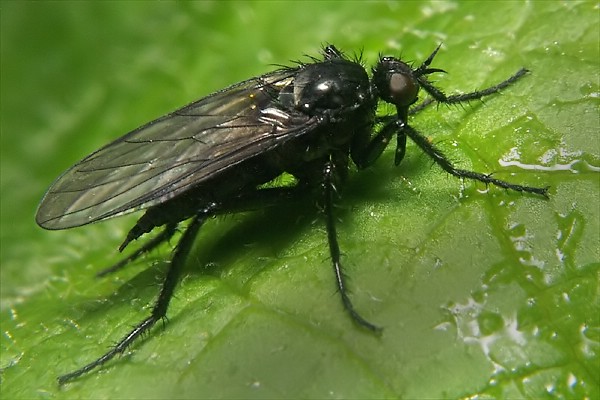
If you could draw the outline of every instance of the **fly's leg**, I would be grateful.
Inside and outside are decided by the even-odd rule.
[[[406,148],[407,138],[406,134],[402,129],[405,118],[396,117],[383,119],[387,122],[363,149],[353,149],[352,156],[353,161],[359,169],[363,169],[373,164],[381,155],[395,134],[397,136],[396,141],[397,143],[394,162],[396,166],[400,164],[406,153]]]
[[[423,101],[413,106],[411,106],[408,112],[408,115],[413,115],[417,114],[426,108],[435,101],[433,98],[428,98]]]
[[[63,384],[88,372],[106,363],[117,355],[122,353],[138,338],[150,329],[160,320],[166,316],[166,312],[170,301],[181,274],[186,258],[189,254],[198,231],[207,218],[214,213],[208,207],[204,212],[194,217],[182,236],[175,250],[168,270],[163,282],[161,290],[153,308],[150,316],[139,323],[113,347],[105,354],[85,366],[70,373],[63,375],[58,378],[58,383]]]
[[[138,258],[145,253],[149,252],[161,244],[169,240],[176,232],[177,224],[175,223],[170,223],[165,225],[165,227],[162,232],[127,257],[118,262],[110,267],[103,270],[97,273],[96,276],[99,277],[105,276],[113,273],[121,269]],[[120,247],[121,251],[131,240],[128,234],[128,239]],[[130,233],[138,226],[139,222],[130,231]]]
[[[323,180],[322,184],[323,194],[323,210],[325,217],[326,228],[330,255],[338,289],[345,309],[349,314],[354,322],[358,325],[376,333],[383,329],[371,323],[361,316],[355,309],[348,295],[346,277],[343,271],[340,258],[341,256],[335,225],[335,218],[333,210],[333,203],[336,190],[335,183],[335,167],[333,162],[327,161],[323,169]]]
[[[447,96],[439,89],[434,86],[426,79],[426,75],[437,72],[447,72],[443,70],[435,68],[428,68],[439,50],[441,46],[440,44],[432,53],[418,68],[414,70],[413,75],[426,92],[427,91],[438,103],[453,104],[479,99],[498,92],[502,89],[512,84],[529,72],[526,68],[520,68],[517,72],[507,79],[497,84],[486,89],[469,93]],[[412,114],[419,111],[430,103],[428,103],[423,106],[416,106],[411,113]]]
[[[492,95],[509,86],[527,74],[529,70],[522,68],[513,75],[507,79],[493,86],[486,89],[469,93],[446,96],[444,92],[433,85],[423,76],[419,76],[417,80],[424,90],[433,97],[429,98],[407,110],[403,107],[397,108],[399,122],[407,123],[407,116],[414,115],[426,108],[431,104],[435,102],[445,104],[458,104],[472,100],[479,100],[486,96]],[[406,135],[402,129],[398,129],[397,146],[395,160],[395,166],[399,165],[405,154],[406,140]],[[382,130],[391,123],[390,121]],[[433,58],[430,56],[429,62]],[[441,69],[436,71],[443,72]]]
[[[429,64],[433,59],[439,48],[439,46],[419,68],[414,71],[416,78],[425,91],[433,97],[422,102],[407,109],[406,107],[397,107],[397,115],[377,117],[375,122],[384,124],[377,135],[373,138],[357,165],[363,168],[373,163],[381,154],[391,139],[394,129],[397,134],[397,144],[395,156],[395,166],[399,165],[405,155],[406,145],[406,134],[403,130],[403,126],[407,123],[409,115],[414,115],[426,108],[434,102],[446,104],[457,104],[479,99],[496,93],[514,83],[529,72],[526,68],[522,68],[509,78],[493,86],[486,89],[469,93],[448,96],[441,90],[437,88],[428,81],[424,75],[433,72],[446,72],[444,70],[428,68]]]
[[[486,185],[491,184],[507,189],[540,195],[548,199],[548,191],[549,187],[540,188],[514,184],[491,177],[491,175],[456,168],[438,148],[425,137],[413,128],[408,125],[404,125],[401,129],[407,135],[430,157],[443,169],[450,174],[460,178],[464,178],[476,180],[485,183]]]
[[[527,74],[530,71],[521,67],[517,72],[507,79],[497,84],[486,89],[469,93],[447,96],[442,91],[431,84],[423,77],[417,78],[423,89],[431,95],[437,102],[447,104],[454,104],[480,99],[484,97],[498,92],[514,83]]]
[[[233,198],[220,203],[218,209],[223,209],[229,212],[236,212],[249,211],[259,209],[293,200],[299,197],[299,190],[293,186],[289,188],[266,188],[255,191],[245,195]],[[97,273],[96,277],[101,277],[116,272],[135,260],[145,253],[149,252],[158,246],[167,241],[177,232],[177,223],[167,222],[162,232],[127,257],[112,266]],[[149,210],[138,220],[134,226],[128,233],[126,238],[120,246],[118,251],[123,251],[131,242],[138,239],[143,235],[150,232],[165,222],[165,214],[158,206]],[[213,212],[218,213],[216,205]]]
[[[348,295],[348,290],[340,259],[341,255],[335,227],[335,217],[333,211],[333,204],[336,191],[335,182],[337,178],[343,178],[343,169],[341,174],[335,170],[334,162],[328,161],[323,169],[322,192],[323,204],[330,255],[338,289],[340,293],[345,310],[349,313],[353,321],[362,327],[375,332],[380,332],[381,328],[369,322],[356,311]],[[266,206],[275,206],[282,203],[289,204],[290,201],[297,200],[309,192],[304,185],[287,188],[267,188],[259,190],[222,204],[224,210],[231,212],[247,211]],[[337,163],[344,163],[341,159]]]
[[[227,201],[220,203],[219,209],[225,209],[229,212],[237,212],[254,210],[289,201],[297,197],[297,191],[293,188],[265,188],[240,197],[235,197]],[[101,277],[118,271],[144,254],[152,250],[170,239],[177,232],[177,223],[166,223],[162,232],[127,257],[115,264],[97,273],[96,276]],[[123,251],[132,241],[136,240],[146,233],[150,232],[164,221],[163,213],[158,206],[156,208],[149,210],[138,220],[134,226],[128,233],[126,238],[120,246],[118,251]]]
[[[407,109],[397,106],[398,116],[398,138],[408,136],[430,157],[447,172],[457,177],[477,180],[486,184],[492,184],[507,189],[541,195],[548,198],[548,187],[540,188],[514,184],[494,178],[490,175],[456,168],[436,146],[407,123]],[[498,92],[514,83],[528,73],[528,69],[522,68],[506,80],[486,89],[469,93],[447,96],[439,89],[434,86],[426,79],[425,75],[432,72],[444,72],[442,71],[428,68],[439,47],[432,54],[415,72],[419,83],[438,103],[449,104],[456,104],[482,98]],[[424,106],[417,106],[410,111],[411,114],[419,111],[433,101],[427,102],[427,99]],[[382,130],[393,124],[393,122],[389,122]]]
[[[381,155],[395,134],[400,136],[397,124],[398,120],[396,116],[394,118],[388,121],[370,141],[364,148],[352,149],[352,160],[358,168],[363,169],[373,164]],[[405,147],[399,150],[404,154]],[[407,138],[404,134],[403,138]]]
[[[102,356],[81,368],[58,378],[59,384],[63,384],[101,366],[119,354],[123,353],[132,343],[149,330],[160,320],[165,318],[168,307],[186,259],[190,252],[195,238],[202,224],[211,216],[226,213],[248,211],[277,205],[301,198],[306,191],[298,187],[287,187],[283,188],[266,188],[247,193],[242,196],[232,198],[218,204],[214,203],[209,204],[194,217],[182,235],[175,249],[159,295],[152,310],[151,315],[139,323],[113,347]],[[101,271],[105,273],[113,272],[143,253],[152,249],[170,238],[176,230],[177,223],[167,223],[164,229],[160,234],[130,256],[109,270]],[[121,248],[157,226],[151,222],[152,217],[145,214],[130,231]]]
[[[434,99],[427,99],[420,103],[410,108],[407,114],[412,115],[416,114],[424,109],[434,102],[449,104],[454,104],[480,99],[484,97],[498,92],[502,89],[511,85],[529,72],[526,68],[520,68],[517,72],[507,79],[497,84],[486,89],[469,93],[447,96],[439,89],[434,86],[424,76],[436,72],[447,72],[441,69],[428,68],[440,47],[439,45],[432,53],[414,72],[414,74],[422,88],[431,95]]]
[[[511,85],[531,71],[521,67],[517,72],[507,79],[489,88],[474,92],[447,96],[444,92],[433,85],[423,77],[418,78],[419,83],[421,84],[424,90],[432,96],[417,104],[410,107],[408,111],[408,115],[416,115],[433,103],[454,104],[458,104],[463,102],[467,102],[471,100],[479,100],[486,96],[494,94]],[[383,122],[388,122],[390,117],[383,117],[379,119]]]

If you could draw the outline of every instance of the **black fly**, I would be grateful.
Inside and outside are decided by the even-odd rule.
[[[378,159],[394,135],[397,140],[395,158],[396,166],[403,160],[408,137],[441,167],[450,174],[517,191],[547,196],[547,189],[518,185],[493,178],[489,175],[456,168],[435,145],[409,125],[408,116],[433,102],[454,104],[482,98],[510,85],[525,75],[528,70],[522,69],[506,80],[490,88],[466,94],[447,96],[428,81],[427,75],[445,71],[429,67],[439,47],[416,69],[395,57],[381,57],[369,76],[359,60],[351,60],[331,44],[323,49],[323,59],[279,70],[233,85],[142,126],[93,153],[69,169],[55,181],[41,201],[36,218],[37,224],[47,229],[65,229],[83,225],[139,210],[146,210],[119,247],[121,251],[132,241],[159,227],[164,227],[159,234],[124,260],[100,274],[112,272],[171,238],[180,222],[191,219],[175,249],[159,294],[149,317],[140,322],[104,355],[81,368],[58,378],[61,384],[100,366],[119,354],[164,317],[197,232],[206,220],[215,215],[255,209],[280,204],[310,193],[317,197],[324,215],[330,254],[336,281],[344,308],[356,324],[376,333],[380,328],[365,319],[355,310],[349,297],[340,260],[333,205],[339,187],[347,177],[351,160],[359,170],[367,167]],[[283,173],[289,173],[296,178],[296,185],[281,187],[263,187]],[[396,107],[395,115],[376,117],[376,109],[380,99]],[[409,109],[416,102],[421,87],[433,98]]]

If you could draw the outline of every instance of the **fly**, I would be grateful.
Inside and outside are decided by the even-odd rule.
[[[443,170],[457,177],[470,179],[512,190],[548,197],[548,189],[515,184],[494,178],[490,175],[457,168],[436,146],[409,124],[408,117],[433,103],[456,104],[482,98],[497,92],[522,78],[528,71],[523,68],[507,79],[485,90],[449,96],[428,81],[428,74],[446,72],[430,66],[440,46],[417,68],[397,58],[381,56],[369,76],[360,59],[348,58],[332,44],[323,48],[323,58],[283,68],[230,86],[142,126],[89,155],[62,174],[51,186],[39,205],[35,221],[42,227],[51,230],[72,228],[140,210],[145,210],[119,247],[120,251],[145,234],[162,227],[162,231],[122,261],[103,271],[99,275],[114,272],[173,237],[180,222],[190,220],[177,245],[150,315],[140,322],[104,355],[84,366],[57,379],[61,384],[78,377],[104,364],[122,352],[166,315],[168,307],[197,233],[203,224],[212,216],[284,204],[308,193],[316,197],[323,213],[333,271],[344,309],[357,326],[377,333],[382,329],[364,318],[354,307],[350,298],[340,259],[333,204],[337,197],[337,189],[346,180],[351,162],[360,170],[369,166],[377,160],[392,139],[396,135],[395,165],[403,161],[408,137]],[[293,186],[263,186],[284,173],[292,174],[297,180]],[[376,110],[380,100],[395,106],[395,113],[377,117]],[[415,106],[421,88],[431,98]]]

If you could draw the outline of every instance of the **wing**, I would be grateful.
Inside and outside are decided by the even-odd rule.
[[[312,129],[320,121],[298,112],[283,109],[276,100],[278,93],[292,83],[298,69],[285,69],[240,83],[192,103],[172,113],[148,123],[111,143],[90,155],[69,169],[54,182],[40,203],[36,217],[37,224],[47,229],[63,229],[78,226],[161,203],[239,163],[273,148]]]

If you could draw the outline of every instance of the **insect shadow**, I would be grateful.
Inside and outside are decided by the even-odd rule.
[[[246,264],[246,275],[251,277],[266,271],[262,258],[277,257],[288,249],[290,243],[294,243],[301,234],[318,225],[320,215],[309,197],[299,200],[290,205],[279,205],[248,213],[239,217],[235,216],[236,221],[229,221],[230,216],[221,216],[219,222],[222,226],[217,229],[213,226],[209,232],[202,232],[189,255],[182,273],[182,279],[193,279],[209,276],[220,278],[227,274],[233,262],[247,258],[248,247],[258,246],[265,249],[256,261]],[[148,254],[142,259],[132,262],[130,269],[144,268],[120,284],[118,288],[100,302],[95,299],[82,300],[82,304],[76,306],[77,312],[81,314],[78,318],[79,323],[84,323],[87,318],[94,319],[99,315],[103,316],[117,304],[126,304],[136,297],[146,300],[149,293],[153,296],[162,283],[162,277],[168,268],[169,260],[164,258],[165,254]],[[177,243],[176,236],[169,243]],[[101,275],[96,279],[106,279],[105,275]],[[221,235],[213,236],[216,229]],[[173,322],[174,318],[169,317],[169,324]],[[277,226],[271,223],[277,220]],[[113,271],[106,275],[112,275]]]

